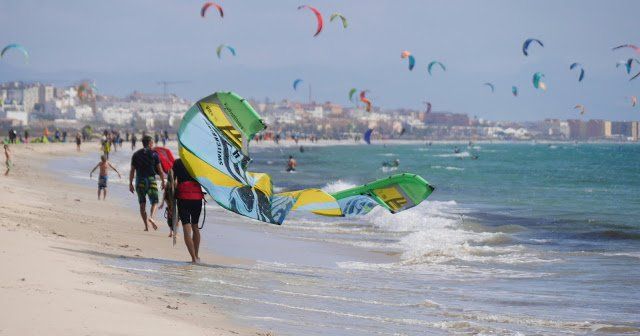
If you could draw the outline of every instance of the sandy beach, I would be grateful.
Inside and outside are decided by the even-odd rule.
[[[108,266],[102,262],[106,258],[165,259],[185,262],[187,256],[181,243],[173,249],[163,232],[143,232],[143,226],[136,211],[122,206],[112,199],[105,202],[96,200],[95,189],[64,183],[61,178],[47,172],[47,162],[51,159],[67,156],[81,155],[72,144],[12,145],[15,166],[10,175],[2,178],[0,198],[0,266],[0,301],[5,303],[0,319],[0,335],[245,335],[259,335],[264,333],[235,325],[226,319],[224,311],[210,304],[170,294],[159,289],[121,281],[123,271]],[[203,259],[210,264],[221,265],[243,262],[205,252]],[[85,144],[85,151],[93,150],[92,144]]]

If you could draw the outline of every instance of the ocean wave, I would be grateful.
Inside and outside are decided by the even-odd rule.
[[[433,156],[437,157],[469,157],[470,155],[471,154],[467,151],[464,151],[459,153],[443,154],[439,154]]]
[[[433,201],[422,203],[415,207],[396,214],[391,214],[384,210],[376,208],[367,215],[366,219],[376,226],[387,231],[407,233],[396,242],[389,243],[388,248],[402,251],[401,256],[402,265],[427,264],[440,264],[457,260],[471,262],[513,264],[549,262],[557,260],[550,258],[544,258],[539,253],[530,251],[522,245],[516,244],[509,232],[483,229],[481,225],[465,222],[458,213],[463,212],[455,201]]]
[[[444,166],[434,165],[436,166],[431,166],[432,169],[441,169],[452,170],[463,171],[464,169],[464,168],[449,166]]]
[[[358,185],[354,184],[340,180],[336,180],[338,181],[331,182],[321,188],[324,191],[328,193],[334,193],[343,190],[355,187]]]

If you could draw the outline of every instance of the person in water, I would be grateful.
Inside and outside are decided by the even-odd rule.
[[[456,147],[455,145],[454,149],[454,153],[460,153],[460,150],[457,145]]]
[[[7,176],[9,173],[13,165],[12,160],[12,154],[8,144],[4,144],[5,159],[6,171],[4,175]]]
[[[181,159],[177,159],[172,168],[175,177],[174,181],[175,185],[178,217],[183,225],[184,241],[192,260],[192,264],[200,261],[198,253],[201,240],[198,224],[202,208],[202,201],[204,197],[201,186],[188,172]]]
[[[399,167],[400,162],[399,159],[395,159],[394,161],[387,161],[383,162],[382,166],[385,167]]]
[[[103,193],[103,200],[106,200],[107,191],[108,173],[108,168],[113,169],[118,175],[120,179],[122,177],[119,171],[107,160],[106,156],[102,155],[101,160],[93,169],[90,173],[90,179],[95,171],[99,166],[100,170],[99,172],[98,187],[98,201],[100,199],[101,190]]]
[[[149,136],[144,136],[142,139],[143,148],[135,152],[132,157],[130,174],[129,179],[129,188],[131,193],[137,193],[140,210],[140,214],[145,226],[145,231],[148,231],[148,224],[151,223],[152,227],[157,231],[157,225],[153,219],[158,203],[158,192],[155,175],[160,175],[161,186],[164,191],[165,185],[164,174],[159,159],[158,154],[152,150],[154,144],[153,139]],[[147,196],[151,204],[150,212],[147,216],[146,207],[146,200]],[[134,188],[134,176],[136,180]]]
[[[291,172],[296,170],[297,164],[296,160],[290,154],[289,159],[287,164],[287,168],[286,170],[287,172]]]

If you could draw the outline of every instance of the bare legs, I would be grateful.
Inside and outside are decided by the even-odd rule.
[[[98,194],[98,200],[100,200],[101,191],[103,191],[103,195],[102,199],[105,200],[106,200],[107,190],[108,189],[104,188],[102,189],[98,189],[97,196]]]
[[[200,235],[199,230],[197,224],[190,224],[186,223],[188,224],[183,224],[184,238],[185,243],[192,260],[192,263],[196,263],[200,261],[198,254],[200,242]]]
[[[157,226],[151,217],[155,214],[156,203],[151,206],[151,216],[149,217],[147,216],[146,209],[146,203],[140,203],[140,214],[142,218],[143,222],[145,226],[145,230],[143,231],[148,231],[148,225],[150,222],[154,230],[157,230]]]

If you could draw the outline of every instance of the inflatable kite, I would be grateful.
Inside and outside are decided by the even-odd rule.
[[[0,53],[0,58],[4,57],[6,53],[10,50],[15,49],[21,52],[24,56],[27,62],[28,62],[29,58],[29,55],[27,50],[22,45],[18,44],[10,44],[6,46],[5,46]]]
[[[518,88],[516,86],[512,86],[512,93],[514,97],[517,97],[518,95]]]
[[[537,39],[530,38],[524,41],[522,48],[522,51],[525,56],[529,56],[528,51],[529,47],[532,42],[536,42],[538,44],[542,47],[544,47],[544,45],[541,41]]]
[[[204,18],[209,7],[213,6],[214,7],[218,10],[220,17],[223,18],[224,17],[224,13],[223,8],[219,5],[215,3],[211,2],[208,2],[204,4],[201,9],[201,17],[203,17]]]
[[[187,111],[178,130],[179,154],[188,171],[220,206],[237,214],[267,223],[282,224],[290,211],[307,211],[318,215],[348,217],[366,214],[376,206],[381,206],[392,213],[396,213],[418,205],[432,193],[434,188],[420,176],[413,174],[397,174],[364,185],[333,193],[328,193],[319,189],[307,189],[278,193],[274,193],[270,176],[264,173],[247,172],[248,164],[251,160],[248,151],[248,146],[254,135],[266,128],[260,117],[247,101],[233,92],[218,92],[200,100]]]
[[[580,67],[580,72],[578,80],[579,81],[581,82],[583,80],[585,73],[585,72],[581,64],[579,63],[572,63],[570,66],[570,70],[572,70],[577,67]]]
[[[216,49],[216,53],[218,58],[220,59],[221,58],[221,54],[223,49],[227,49],[233,56],[236,56],[236,53],[235,48],[232,47],[224,44],[220,44]]]
[[[317,22],[317,28],[315,33],[314,36],[315,37],[319,35],[323,28],[323,18],[321,12],[315,8],[307,5],[302,5],[297,8],[299,10],[305,8],[309,9],[310,10],[315,14]]]

